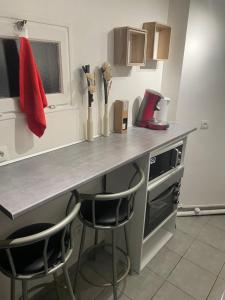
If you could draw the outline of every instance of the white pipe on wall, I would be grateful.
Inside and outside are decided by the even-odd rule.
[[[192,210],[186,211],[178,211],[177,214],[178,217],[190,216],[194,216],[209,215],[216,215],[225,214],[225,209],[202,209],[201,211],[201,209],[197,207]]]

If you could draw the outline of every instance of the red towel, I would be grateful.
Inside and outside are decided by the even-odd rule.
[[[20,69],[19,73],[20,81],[19,79],[20,89],[20,107],[22,111],[26,114],[27,121],[29,129],[36,135],[41,138],[46,128],[46,120],[45,118],[44,107],[48,106],[46,97],[40,76],[32,51],[28,38],[22,37],[20,40]]]

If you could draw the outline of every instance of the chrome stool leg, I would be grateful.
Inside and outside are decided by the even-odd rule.
[[[13,278],[11,278],[11,300],[15,300],[15,279]]]
[[[63,267],[63,271],[66,283],[67,288],[69,292],[71,299],[72,300],[76,300],[74,295],[70,279],[67,267],[65,264]]]
[[[95,229],[94,240],[94,245],[96,246],[98,243],[98,233],[99,233],[98,229]],[[96,254],[94,251],[92,257],[93,261],[96,260]]]
[[[80,271],[81,259],[84,246],[86,231],[86,225],[83,224],[83,228],[82,233],[80,246],[78,259],[77,264],[77,265],[74,281],[74,292],[76,287],[79,271]]]
[[[132,260],[130,258],[130,252],[128,240],[128,234],[126,224],[124,227],[125,242],[126,246],[127,256],[129,257],[130,261],[130,266],[129,273],[131,276],[132,272],[132,268],[133,270],[132,265]]]
[[[116,234],[115,230],[112,230],[112,258],[113,274],[113,296],[114,300],[117,300],[117,268],[116,251]]]
[[[22,292],[23,300],[28,300],[28,287],[27,280],[24,280],[23,278],[22,283]]]
[[[99,244],[98,243],[98,229],[95,229],[95,245]]]
[[[128,240],[128,235],[126,226],[125,224],[124,229],[125,240],[126,246],[127,254],[130,258],[130,254]]]

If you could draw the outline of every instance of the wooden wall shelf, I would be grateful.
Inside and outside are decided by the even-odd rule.
[[[114,62],[116,65],[135,66],[144,66],[146,61],[147,38],[147,30],[139,29],[131,27],[120,27],[114,29]]]
[[[147,30],[147,47],[146,58],[147,62],[154,60],[163,60],[168,59],[169,53],[170,40],[171,32],[171,27],[155,22],[148,22],[143,24],[143,29]]]

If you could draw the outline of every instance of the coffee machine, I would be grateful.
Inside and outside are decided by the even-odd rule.
[[[166,121],[157,120],[155,112],[160,110],[160,106],[159,105],[160,101],[165,98],[161,95],[161,94],[153,90],[147,89],[146,90],[139,111],[138,116],[136,122],[136,126],[141,127],[147,128],[155,130],[164,130],[168,128],[169,126],[168,122]]]

